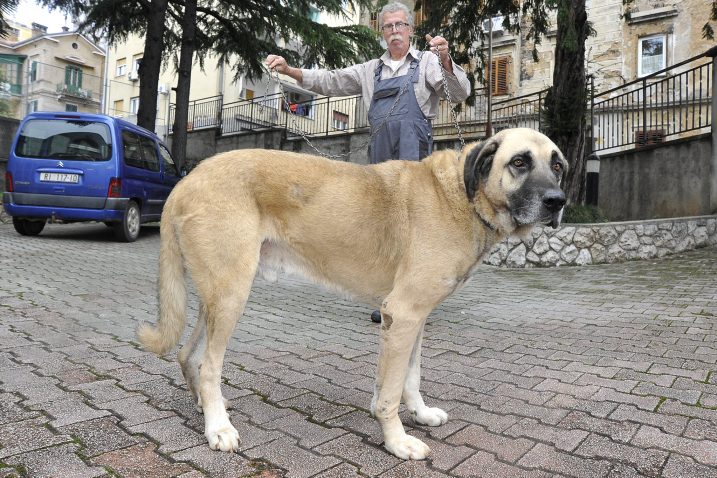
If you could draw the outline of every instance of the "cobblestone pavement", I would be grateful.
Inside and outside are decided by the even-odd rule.
[[[224,370],[224,395],[234,403],[231,418],[242,438],[240,454],[212,452],[204,442],[202,417],[194,408],[173,354],[161,359],[140,349],[133,336],[138,322],[156,320],[155,281],[159,238],[158,227],[146,227],[136,244],[116,243],[103,224],[50,226],[37,238],[20,237],[8,224],[0,226],[0,477],[19,476],[48,477],[337,477],[373,476],[390,477],[628,477],[632,476],[717,477],[717,249],[711,248],[653,261],[569,268],[509,270],[484,266],[472,283],[447,300],[429,319],[424,347],[424,390],[428,403],[446,408],[451,419],[441,428],[417,426],[403,413],[410,434],[425,440],[433,448],[430,460],[405,463],[382,450],[379,427],[369,415],[379,327],[369,321],[370,306],[344,300],[303,282],[281,278],[277,285],[257,281],[246,311],[229,345]],[[196,316],[196,301],[190,303],[190,321]]]

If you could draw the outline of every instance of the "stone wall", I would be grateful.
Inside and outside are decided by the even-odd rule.
[[[626,260],[659,258],[671,254],[717,244],[717,215],[667,219],[647,221],[618,222],[597,224],[564,224],[556,230],[548,227],[537,226],[529,237],[523,239],[511,238],[495,246],[484,262],[491,265],[517,268],[596,264],[617,262]]]

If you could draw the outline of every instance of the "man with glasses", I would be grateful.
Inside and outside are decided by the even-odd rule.
[[[267,67],[296,80],[300,86],[316,93],[328,96],[345,96],[361,94],[368,112],[368,121],[371,128],[371,140],[369,144],[369,160],[371,164],[393,159],[420,160],[432,153],[433,143],[431,120],[436,117],[440,98],[447,98],[443,83],[444,73],[451,101],[458,103],[466,99],[470,92],[470,84],[463,69],[452,60],[449,54],[447,41],[442,37],[427,38],[432,54],[425,54],[411,47],[410,40],[413,33],[413,17],[409,9],[403,3],[393,2],[383,7],[378,17],[387,50],[380,58],[346,68],[334,70],[292,68],[282,56],[269,55],[266,60]],[[371,318],[375,322],[381,322],[380,311],[374,311]]]

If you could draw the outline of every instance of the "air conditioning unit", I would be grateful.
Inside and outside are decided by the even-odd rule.
[[[169,90],[167,85],[165,84],[159,84],[158,87],[158,93],[163,94],[167,94]]]
[[[138,80],[139,77],[138,72],[137,70],[133,70],[128,73],[128,79],[132,81],[134,81]]]
[[[482,28],[485,33],[491,31],[491,22],[492,24],[492,34],[503,34],[504,30],[503,24],[504,16],[496,16],[489,19],[484,20],[482,24]]]

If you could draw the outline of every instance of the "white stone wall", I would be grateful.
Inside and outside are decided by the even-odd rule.
[[[523,239],[511,238],[496,245],[484,261],[490,265],[519,268],[524,267],[542,267],[609,263],[628,260],[653,258],[717,244],[717,215],[656,220],[574,225],[566,223],[556,230],[548,227],[539,226],[535,228],[530,236]]]

